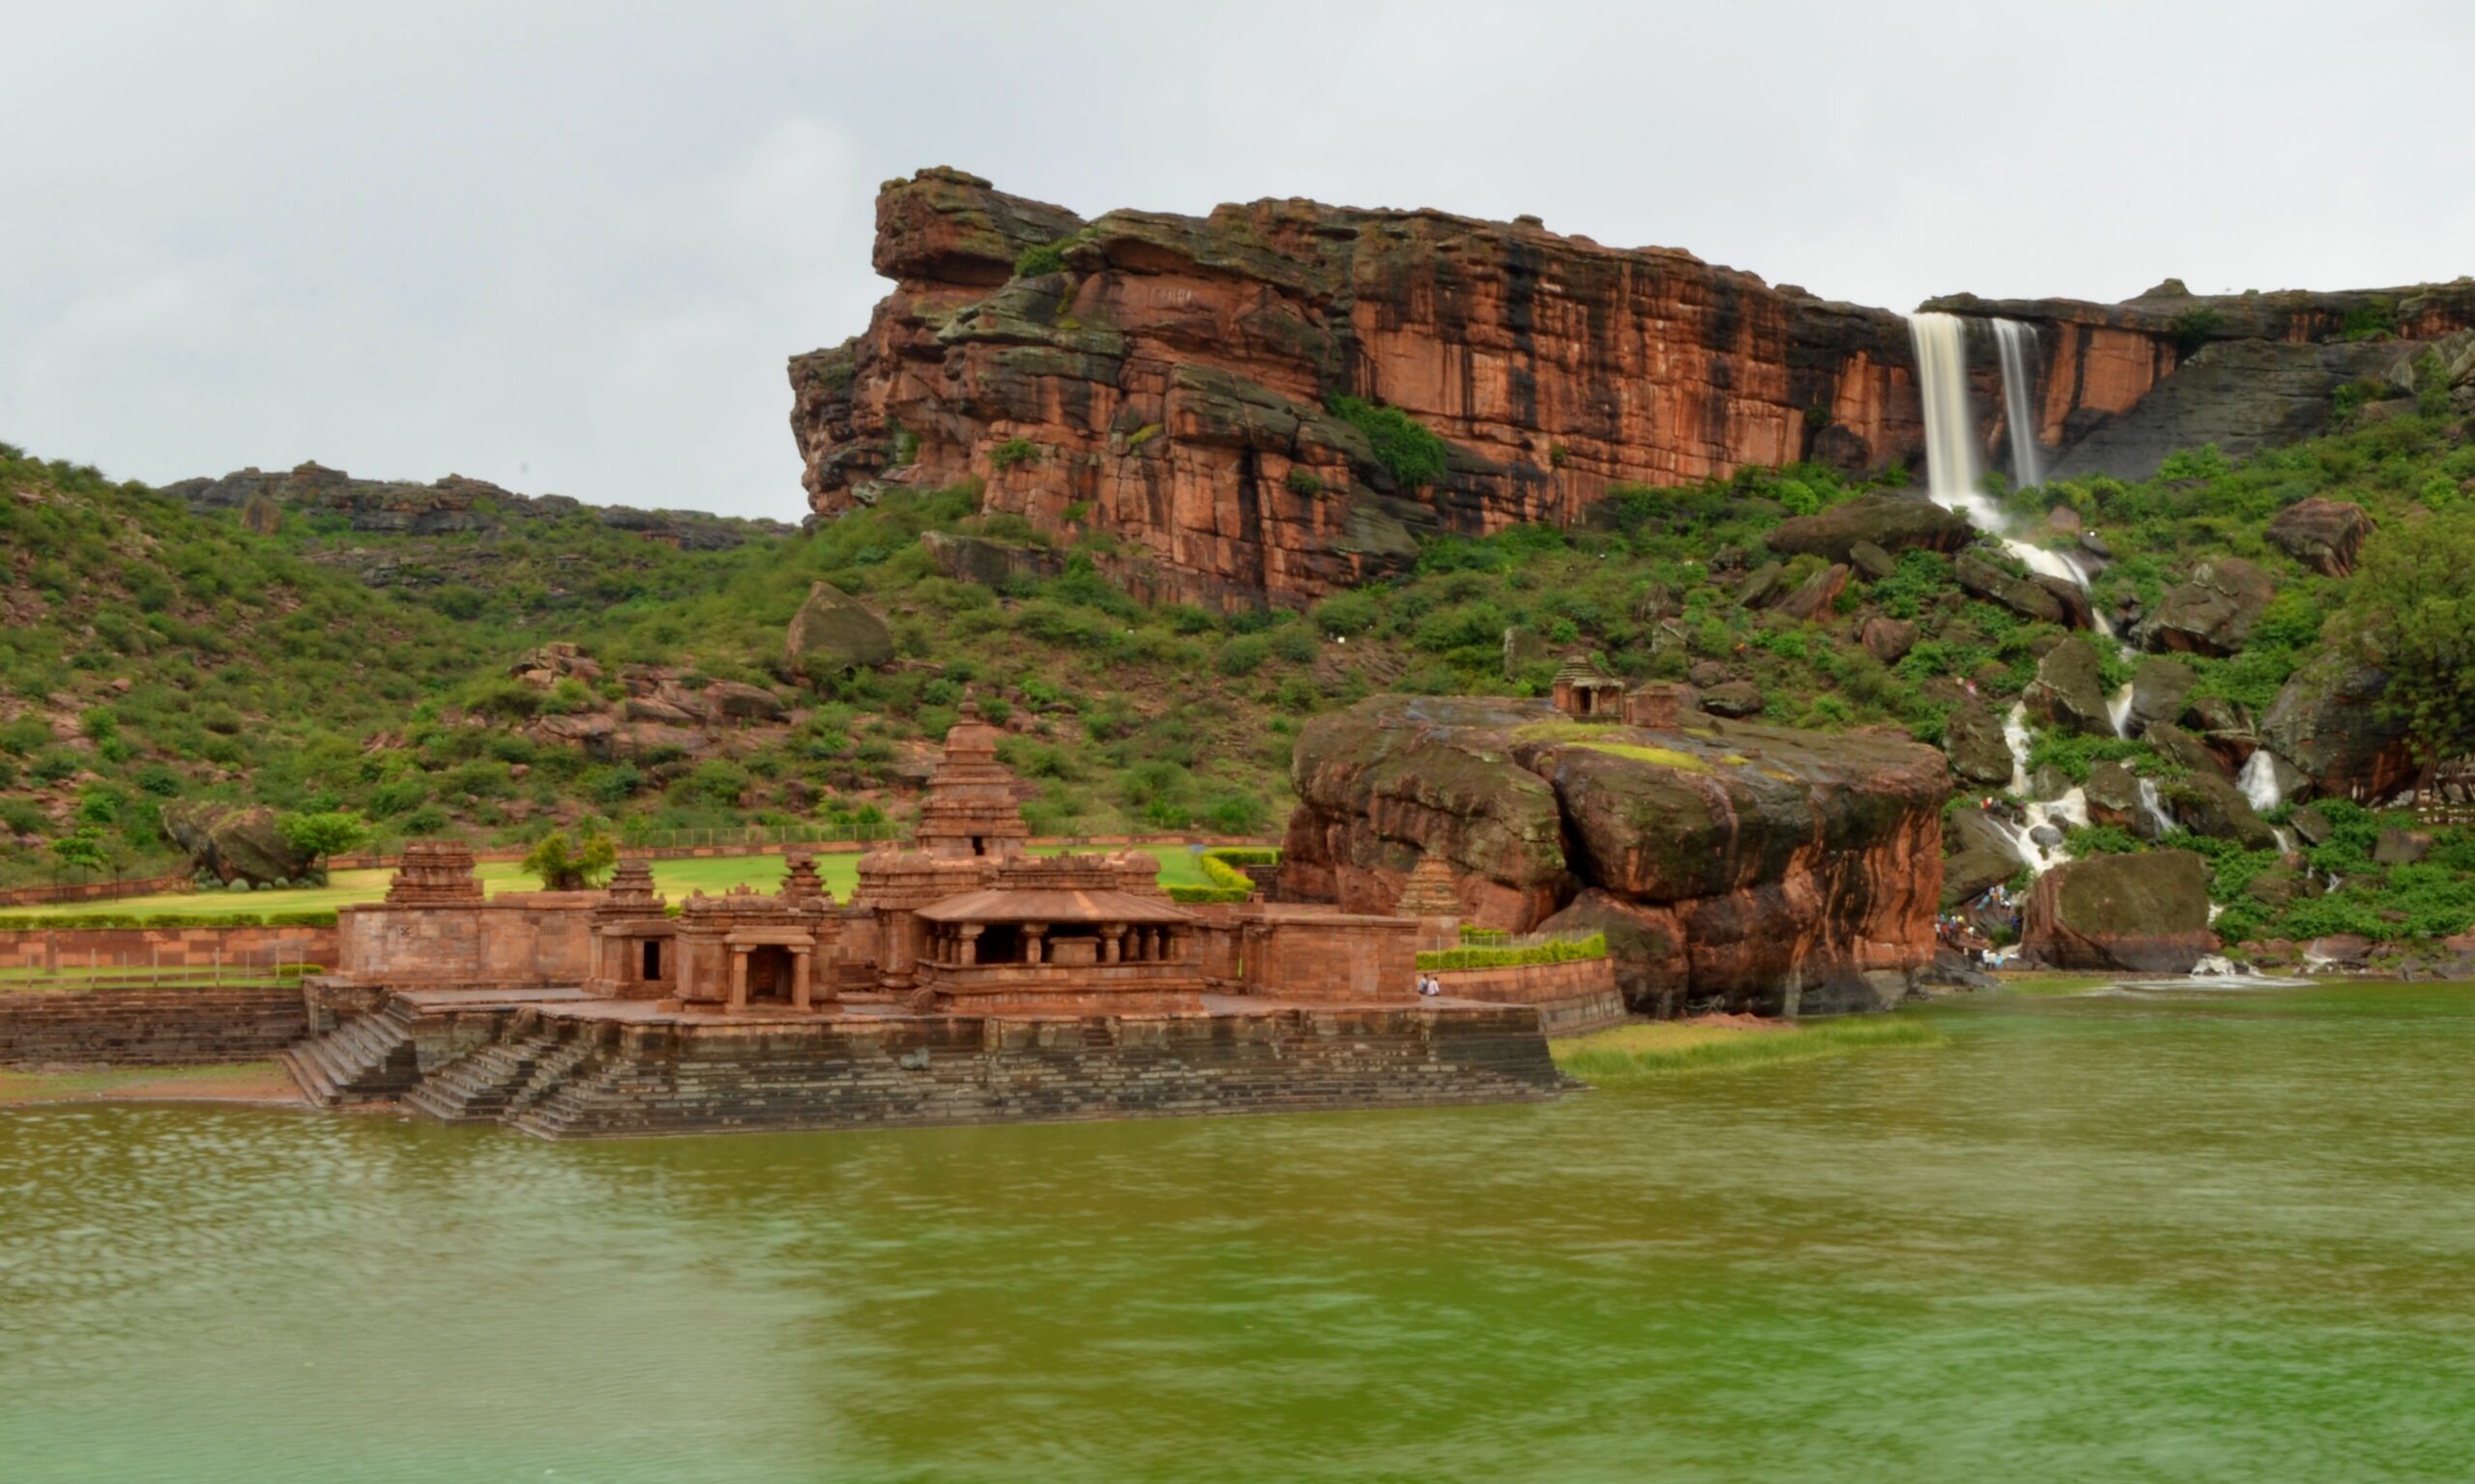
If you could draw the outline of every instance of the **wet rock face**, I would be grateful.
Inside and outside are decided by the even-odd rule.
[[[1866,494],[1820,512],[1785,521],[1764,536],[1764,544],[1782,555],[1815,554],[1834,563],[1852,563],[1857,546],[1868,544],[1888,554],[1914,548],[1954,554],[1975,540],[1978,534],[1965,518],[1920,496]]]
[[[2168,793],[2169,811],[2177,822],[2196,835],[2233,841],[2248,850],[2272,849],[2278,844],[2274,830],[2259,818],[2240,789],[2221,774],[2195,771]]]
[[[1298,799],[1280,879],[1284,894],[1366,911],[1385,911],[1423,854],[1441,850],[1460,876],[1471,922],[1508,929],[1610,930],[1628,1001],[1656,1013],[1712,1002],[1749,1008],[1869,1007],[1893,1002],[1930,959],[1941,874],[1941,806],[1949,782],[1938,753],[1904,740],[1812,734],[1689,714],[1679,731],[1570,722],[1542,702],[1383,695],[1307,724],[1292,764]]]
[[[2066,863],[2036,879],[2023,914],[2023,950],[2026,955],[2058,968],[2114,972],[2182,974],[2220,946],[2209,928],[2208,865],[2202,857],[2188,851],[2157,851],[2135,855],[2103,855]]]
[[[1971,702],[1953,711],[1945,721],[1944,748],[1954,774],[1961,782],[1992,789],[2008,788],[2016,766],[2003,732],[2001,722],[1983,707]]]
[[[2099,655],[2088,641],[2075,636],[2055,645],[2039,663],[2036,679],[2024,690],[2022,698],[2030,715],[2050,726],[2091,736],[2115,736],[2104,686]]]
[[[2145,648],[2219,656],[2230,655],[2240,650],[2275,594],[2269,575],[2252,563],[2230,557],[2200,563],[2187,580],[2167,592],[2154,612],[2134,630],[2133,639]]]
[[[2015,840],[1980,809],[1963,807],[1952,811],[1945,818],[1943,878],[1940,904],[1946,911],[1972,900],[1995,886],[2008,881],[2027,866]]]
[[[2414,779],[2416,769],[2402,722],[2384,714],[2379,702],[2389,684],[2386,672],[2333,649],[2315,658],[2291,676],[2258,724],[2259,742],[2312,779],[2323,793],[2356,800],[2386,799]]]
[[[1219,207],[1206,218],[1120,210],[1088,221],[1063,209],[1006,194],[960,171],[927,170],[880,193],[875,266],[897,285],[852,341],[793,360],[794,422],[811,510],[829,517],[891,486],[936,487],[972,475],[987,480],[987,505],[1054,526],[1071,504],[1129,545],[1124,567],[1149,571],[1156,596],[1207,602],[1306,601],[1395,568],[1421,528],[1480,534],[1524,521],[1570,522],[1617,480],[1663,484],[1816,456],[1859,469],[1910,460],[1922,448],[1906,323],[1893,313],[1821,302],[1668,248],[1613,249],[1524,222],[1487,222],[1429,212],[1347,210],[1293,199]],[[1449,444],[1447,472],[1415,489],[1396,484],[1360,431],[1325,411],[1333,392],[1396,406]]]
[[[2156,722],[2177,723],[2184,713],[2186,701],[2198,679],[2197,672],[2183,662],[2159,656],[2143,661],[2134,673],[2132,704],[2124,726],[2128,736],[2140,737]]]

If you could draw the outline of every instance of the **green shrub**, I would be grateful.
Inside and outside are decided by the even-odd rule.
[[[1411,488],[1431,484],[1443,479],[1448,469],[1449,447],[1443,439],[1398,409],[1380,405],[1336,393],[1327,398],[1326,409],[1367,436],[1377,460],[1402,487]]]
[[[1522,946],[1466,947],[1417,952],[1414,966],[1421,970],[1483,969],[1590,960],[1608,957],[1607,941],[1602,933],[1576,940],[1557,940]]]
[[[1035,276],[1063,272],[1067,267],[1063,246],[1068,239],[1061,239],[1056,242],[1027,247],[1020,252],[1014,262],[1014,276],[1018,277]]]
[[[1019,464],[1035,464],[1041,460],[1042,451],[1039,446],[1028,438],[1014,437],[995,446],[988,454],[992,468],[1000,472],[1007,471]]]
[[[1292,494],[1310,498],[1321,494],[1325,487],[1322,478],[1311,470],[1300,467],[1293,467],[1284,478],[1284,485]]]

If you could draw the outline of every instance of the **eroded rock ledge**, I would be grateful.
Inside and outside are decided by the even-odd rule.
[[[1387,911],[1424,852],[1441,850],[1454,865],[1465,921],[1520,932],[1543,928],[1608,932],[1628,1004],[1638,1011],[1667,1014],[1708,1004],[1768,1011],[1879,1007],[1898,1001],[1931,959],[1941,873],[1941,807],[1950,786],[1940,752],[1901,739],[1809,733],[1690,714],[1678,731],[1571,722],[1544,701],[1386,695],[1309,722],[1296,746],[1292,776],[1301,802],[1290,824],[1280,884],[1285,895],[1336,901],[1352,911]]]

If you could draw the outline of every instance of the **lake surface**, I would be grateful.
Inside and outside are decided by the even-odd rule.
[[[493,1480],[2458,1480],[2475,1463],[2475,987],[2316,986],[1993,998],[1930,1009],[1953,1044],[1679,1078],[1548,1107],[561,1146],[374,1117],[96,1106],[0,1112],[0,1480],[36,1481]]]

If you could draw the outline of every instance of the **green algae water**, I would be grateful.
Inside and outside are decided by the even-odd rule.
[[[38,1481],[491,1480],[2462,1480],[2475,1448],[2475,987],[2325,986],[1993,998],[1927,1010],[1950,1043],[1659,1081],[1535,1108],[570,1145],[374,1118],[177,1108],[76,1107],[0,1113],[0,1480]]]

